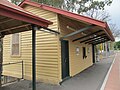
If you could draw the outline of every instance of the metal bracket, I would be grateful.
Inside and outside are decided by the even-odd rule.
[[[42,28],[51,32],[55,33],[56,34],[60,34],[60,32],[54,30],[44,27],[39,27]],[[39,29],[38,28],[38,30],[39,30]],[[43,29],[43,31],[44,31],[44,30]]]
[[[76,31],[66,35],[60,38],[60,40],[64,40],[63,39],[74,35],[87,30],[94,27],[96,25],[88,25],[90,26],[86,26],[86,27]]]
[[[103,31],[104,30],[101,30],[94,32],[85,36],[75,39],[72,41],[74,42],[87,37],[94,35]]]

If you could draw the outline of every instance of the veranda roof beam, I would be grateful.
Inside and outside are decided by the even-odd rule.
[[[90,40],[96,39],[96,38],[101,38],[102,36],[105,36],[105,34],[102,34],[91,38],[89,38],[82,41],[80,43],[86,42],[86,41],[90,41]],[[101,36],[101,37],[100,36]]]
[[[99,39],[94,41],[88,42],[91,43],[96,43],[106,39],[107,38],[101,38]]]
[[[0,31],[1,32],[9,31],[21,28],[26,27],[32,24],[24,24],[22,25],[16,26],[9,28],[1,30]]]
[[[85,42],[85,44],[89,43],[90,42],[98,41],[98,40],[106,38],[108,36],[101,36],[103,37],[99,37],[95,39]]]
[[[61,40],[69,37],[79,33],[87,30],[94,27],[96,25],[88,25],[90,26],[86,26],[86,27],[76,31],[66,35],[60,38]]]
[[[0,24],[3,24],[11,21],[15,19],[6,19],[8,20],[0,21]]]
[[[103,32],[103,30],[99,30],[99,31],[94,32],[85,36],[75,39],[72,41],[74,42],[79,40],[93,35],[98,33]]]
[[[100,37],[99,37],[88,41],[84,43],[86,44],[90,42],[91,42],[102,39],[108,37],[105,35]]]
[[[100,42],[96,43],[92,43],[95,45],[106,42],[107,41],[109,40],[107,39]]]
[[[103,39],[99,39],[98,41],[89,42],[89,44],[93,44],[98,43],[102,41],[108,40],[108,38],[101,38]]]

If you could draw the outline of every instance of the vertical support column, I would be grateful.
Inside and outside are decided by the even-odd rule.
[[[22,79],[24,79],[24,64],[22,60]]]
[[[103,54],[104,52],[104,42],[103,44]]]
[[[32,25],[32,90],[36,90],[36,34],[35,25]]]
[[[96,45],[92,44],[92,51],[93,63],[95,63],[95,46]]]
[[[3,39],[1,37],[0,42],[0,88],[1,86],[1,80],[2,72],[2,68],[3,56]]]
[[[105,42],[105,47],[106,51],[105,49],[106,53],[106,60],[108,58],[108,54],[107,47],[107,42]]]

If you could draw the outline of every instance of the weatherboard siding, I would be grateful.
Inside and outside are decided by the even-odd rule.
[[[36,49],[36,54],[37,52],[36,59],[36,65],[37,81],[40,81],[48,83],[58,84],[60,80],[60,71],[59,69],[60,67],[59,62],[60,64],[59,57],[58,40],[58,35],[51,33],[50,33],[43,31],[37,31]],[[4,57],[4,63],[15,62],[24,60],[24,78],[27,79],[31,80],[32,76],[31,77],[32,73],[32,32],[30,31],[26,31],[28,32],[22,32],[21,35],[21,49],[21,53],[20,57],[11,57],[10,52],[10,40],[11,36],[9,35],[4,38]],[[49,28],[57,31],[58,30],[57,25],[57,14],[47,11],[34,7],[30,6],[26,6],[25,9],[42,18],[49,20],[53,22],[53,25],[50,25]],[[20,67],[10,65],[12,66],[10,68],[4,67],[4,75],[10,75],[16,77],[21,77],[21,72],[18,71],[21,71]],[[15,69],[17,70],[14,70]]]
[[[79,35],[74,35],[74,36],[64,39],[69,41],[69,62],[70,76],[73,76],[81,72],[92,65],[93,65],[92,60],[92,45],[84,44],[85,43],[80,43],[80,42],[79,40],[75,42],[72,42],[73,38],[78,38],[81,36]],[[72,30],[68,30],[65,26],[65,23],[69,22],[72,20],[65,19],[63,24],[63,17],[61,20],[61,16],[57,17],[59,18],[59,25],[58,25],[60,29],[61,36],[63,36],[73,32]],[[82,48],[85,47],[86,47],[86,52],[87,58],[85,59],[83,59],[83,53]],[[79,48],[80,52],[79,50],[79,55],[76,55],[76,48]],[[61,51],[61,47],[60,45],[60,49]],[[76,22],[75,20],[74,23]],[[89,48],[89,53],[88,51]]]
[[[46,10],[40,9],[40,8],[28,5],[27,5],[23,8],[26,10],[33,13],[34,14],[42,18],[53,22],[53,24],[48,26],[50,27],[49,28],[54,30],[57,31],[58,31],[57,24],[58,24],[57,21],[57,14]]]
[[[49,20],[53,22],[53,24],[49,26],[49,28],[60,32],[62,34],[60,35],[59,35],[42,31],[37,31],[36,49],[37,55],[36,54],[37,60],[36,58],[37,81],[45,82],[47,83],[58,84],[61,80],[62,73],[61,68],[61,40],[60,42],[59,38],[69,33],[74,32],[69,30],[66,31],[65,22],[69,19],[63,18],[62,23],[58,15],[55,13],[45,10],[35,7],[28,5],[27,5],[23,8],[30,12],[39,16],[42,18]],[[10,54],[10,41],[11,35],[5,36],[3,44],[4,51],[3,53],[4,63],[15,62],[24,60],[24,78],[27,79],[31,80],[32,76],[32,32],[30,31],[26,31],[28,32],[24,32],[20,33],[21,37],[20,42],[21,45],[20,50],[20,57],[12,57]],[[67,39],[69,42],[69,60],[70,76],[74,76],[75,75],[92,65],[92,45],[82,44],[78,43],[80,42],[75,42],[75,43],[71,41],[73,39],[69,38]],[[22,77],[21,74],[21,69],[20,64],[19,66],[15,66],[3,67],[4,71],[3,74],[5,75],[17,77]],[[87,52],[87,58],[85,59],[83,59],[82,54],[82,47],[84,46],[86,47],[86,51],[89,47],[90,52],[89,53]],[[79,55],[76,55],[76,47],[79,47],[80,50]],[[78,23],[78,22],[79,21],[75,22]],[[75,36],[76,38],[78,37],[76,36]],[[71,21],[70,23],[72,23]]]
[[[69,50],[70,56],[70,75],[73,76],[79,73],[89,67],[93,64],[92,61],[92,46],[90,45],[81,44],[78,42],[74,43],[70,40],[69,39],[69,44],[70,52]],[[83,53],[82,48],[85,47],[86,49],[86,54],[87,58],[85,59],[83,59]],[[76,55],[76,48],[79,48],[80,50],[79,55]],[[89,51],[88,53],[88,49],[89,47]]]

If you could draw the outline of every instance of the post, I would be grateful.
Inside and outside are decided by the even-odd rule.
[[[0,42],[0,88],[1,86],[1,80],[2,72],[2,68],[3,56],[3,39],[1,37]]]
[[[107,42],[105,42],[105,46],[106,52],[106,60],[108,58],[108,54],[107,47]]]
[[[22,79],[24,79],[24,65],[22,60]]]
[[[95,63],[95,45],[92,44],[92,53],[93,63]]]
[[[35,25],[32,25],[32,90],[36,90],[36,34]]]

